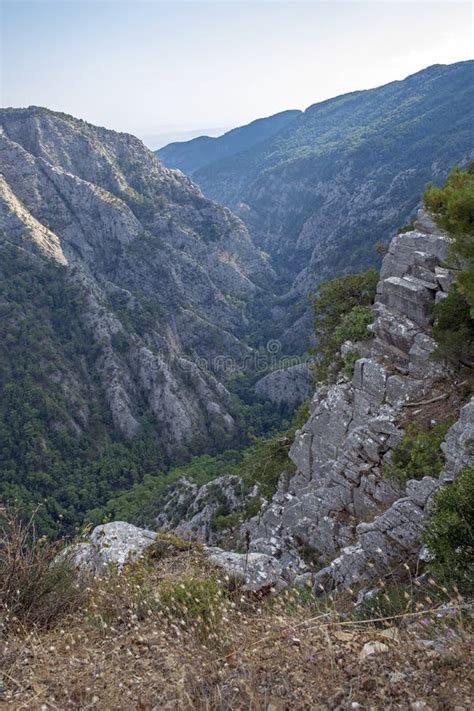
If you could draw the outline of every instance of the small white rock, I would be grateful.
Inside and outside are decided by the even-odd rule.
[[[361,661],[365,659],[370,656],[377,654],[382,653],[389,651],[389,647],[383,643],[376,641],[371,642],[367,642],[364,646],[359,656],[359,658]]]
[[[406,674],[401,672],[394,672],[390,675],[389,679],[390,683],[398,683],[406,679]]]

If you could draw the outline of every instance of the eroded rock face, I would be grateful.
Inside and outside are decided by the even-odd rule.
[[[420,553],[423,524],[430,506],[432,495],[440,486],[454,479],[456,475],[471,459],[469,443],[474,435],[474,397],[461,410],[460,420],[448,431],[443,447],[446,458],[446,464],[439,478],[425,477],[421,480],[410,480],[406,486],[406,496],[398,500],[379,516],[369,523],[361,522],[356,528],[356,542],[342,550],[339,556],[313,577],[314,592],[318,593],[367,581],[374,577],[386,574],[397,564],[406,562]]]
[[[241,299],[258,294],[271,277],[271,268],[253,244],[243,223],[228,210],[206,199],[195,184],[179,172],[166,169],[137,138],[100,128],[66,115],[34,108],[0,110],[0,248],[15,248],[30,254],[33,265],[39,260],[55,260],[84,299],[81,317],[90,334],[90,343],[96,354],[93,372],[105,394],[117,433],[131,439],[138,431],[145,412],[157,427],[164,450],[174,455],[178,447],[186,449],[198,433],[203,445],[216,438],[232,437],[235,427],[229,392],[212,376],[214,360],[223,354],[240,361],[250,350],[241,337],[248,326]],[[85,426],[65,386],[65,396],[70,402],[76,430],[83,431]],[[63,375],[65,384],[75,379],[73,373]]]
[[[258,495],[258,487],[248,488],[240,477],[235,475],[224,475],[214,480],[201,486],[184,477],[180,478],[165,495],[165,501],[155,521],[156,528],[170,531],[185,539],[203,543],[214,542],[216,538],[216,531],[214,525],[216,516],[220,514],[238,513],[243,511],[247,502]]]
[[[265,376],[258,381],[255,386],[256,393],[261,397],[277,404],[283,403],[293,408],[299,405],[309,398],[312,390],[312,382],[313,380],[311,371],[307,364],[303,363],[286,368],[282,368],[274,371]]]
[[[248,524],[251,537],[251,550],[273,555],[280,561],[289,576],[304,576],[304,570],[324,567],[314,578],[315,591],[344,587],[387,571],[391,565],[416,555],[420,547],[420,535],[426,507],[440,480],[429,477],[409,483],[403,492],[381,475],[384,463],[404,433],[398,423],[406,401],[421,399],[444,374],[440,367],[429,359],[435,345],[429,333],[429,312],[437,296],[450,282],[451,274],[439,271],[449,249],[448,239],[421,210],[415,229],[394,239],[384,260],[374,310],[373,341],[370,356],[357,360],[351,382],[342,380],[334,385],[320,387],[313,396],[309,419],[297,434],[289,455],[297,467],[297,474],[288,482],[283,482],[268,507]],[[441,479],[455,476],[468,459],[467,442],[473,435],[473,402],[463,409],[459,422],[449,430],[444,446],[446,467]]]

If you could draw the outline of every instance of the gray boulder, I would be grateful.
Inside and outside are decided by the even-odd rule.
[[[116,565],[120,571],[126,563],[133,561],[142,556],[146,549],[156,541],[156,532],[140,528],[126,522],[115,521],[95,527],[87,542],[78,544],[70,549],[73,559],[79,568],[94,574],[100,574],[105,572],[109,566]]]
[[[206,552],[210,563],[221,569],[228,575],[243,585],[243,589],[255,592],[266,589],[273,588],[278,591],[286,587],[289,583],[285,580],[283,568],[273,556],[252,552],[245,554],[224,551],[218,548],[208,548]]]
[[[313,379],[311,371],[306,363],[302,363],[285,368],[282,368],[274,371],[265,376],[258,381],[255,386],[255,391],[261,397],[277,404],[283,403],[291,407],[296,407],[309,398],[312,391],[312,385]]]

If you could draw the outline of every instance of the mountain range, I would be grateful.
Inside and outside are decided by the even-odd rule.
[[[249,325],[245,306],[273,280],[272,271],[263,255],[256,249],[242,221],[225,208],[204,197],[197,186],[180,173],[163,167],[151,152],[135,137],[99,128],[65,115],[33,107],[0,111],[0,306],[1,312],[0,379],[3,387],[0,408],[0,494],[26,502],[31,494],[51,500],[64,517],[104,496],[97,489],[132,484],[140,460],[140,477],[148,465],[155,471],[167,461],[179,461],[180,456],[237,441],[239,430],[234,404],[224,382],[217,380],[212,363],[221,355],[240,361],[252,351],[245,340]],[[128,460],[131,445],[141,441],[142,452]]]
[[[473,61],[432,68],[375,90],[353,93],[312,106],[304,112],[288,111],[214,138],[196,140],[158,151],[168,164],[186,166],[193,178],[166,166],[135,137],[95,126],[70,116],[37,107],[0,110],[0,498],[19,501],[23,507],[45,502],[45,530],[63,520],[68,527],[79,521],[83,513],[143,479],[194,455],[242,445],[249,405],[245,382],[238,398],[222,362],[249,363],[269,338],[281,338],[282,349],[275,354],[304,352],[310,337],[308,290],[316,290],[321,280],[372,264],[378,259],[373,247],[412,216],[427,181],[442,181],[454,163],[463,163],[473,152]]]
[[[320,281],[342,273],[361,270],[378,261],[374,246],[379,242],[386,242],[396,229],[413,218],[422,192],[428,182],[442,183],[453,164],[465,164],[474,154],[474,61],[467,61],[449,65],[435,65],[406,78],[371,90],[353,92],[312,105],[303,112],[287,112],[285,125],[270,135],[264,132],[259,141],[252,124],[214,139],[203,138],[170,145],[156,152],[165,164],[191,173],[206,195],[228,206],[244,220],[256,244],[268,253],[278,277],[278,291],[289,296],[282,302],[287,312],[289,303],[305,304],[308,291],[315,289]],[[295,332],[293,310],[287,339],[294,351],[302,338],[305,343],[309,326]],[[252,137],[251,145],[243,139],[238,153],[234,136]],[[282,114],[266,119],[266,125],[276,127]]]

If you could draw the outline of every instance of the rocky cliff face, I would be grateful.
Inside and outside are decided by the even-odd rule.
[[[306,363],[302,363],[285,368],[277,369],[262,378],[256,383],[255,388],[256,393],[261,397],[277,404],[285,403],[291,407],[295,407],[301,404],[309,398],[311,394],[312,382],[312,373],[309,367]]]
[[[444,481],[455,476],[469,459],[468,443],[474,436],[474,399],[464,405],[457,422],[449,430],[443,447],[446,463],[441,478],[426,477],[419,481],[409,481],[403,491],[384,477],[382,468],[390,459],[392,450],[402,437],[404,416],[418,401],[420,413],[428,400],[447,401],[451,385],[446,385],[447,373],[429,359],[435,345],[430,335],[429,318],[431,306],[446,294],[453,274],[443,266],[448,254],[449,241],[421,211],[414,230],[397,236],[392,242],[383,263],[374,311],[373,342],[370,355],[356,361],[352,382],[342,378],[335,384],[318,388],[312,400],[310,418],[296,436],[290,455],[297,468],[297,474],[289,480],[281,479],[279,490],[263,513],[250,522],[251,550],[276,556],[290,579],[309,570],[320,570],[315,574],[309,573],[316,591],[344,587],[388,573],[396,564],[416,557],[421,547],[420,537],[422,524],[431,495]]]
[[[249,488],[239,476],[225,474],[208,483],[200,486],[186,477],[179,479],[170,489],[165,496],[161,510],[155,521],[156,528],[167,531],[171,531],[185,539],[205,543],[213,543],[219,537],[219,533],[215,525],[217,516],[232,513],[240,513],[244,511],[246,504],[258,495],[259,491],[257,486]]]
[[[199,189],[181,173],[165,169],[137,138],[93,126],[72,117],[36,108],[0,110],[0,247],[18,250],[40,268],[44,260],[52,261],[84,298],[81,316],[95,351],[94,370],[105,392],[116,430],[127,438],[137,433],[145,413],[159,425],[163,446],[169,450],[190,444],[198,431],[204,441],[232,433],[235,428],[229,394],[210,372],[195,365],[198,357],[210,362],[221,353],[239,358],[249,351],[242,338],[246,331],[245,300],[256,295],[272,276],[267,263],[254,247],[244,224],[228,210],[204,198]],[[70,383],[78,380],[77,374],[64,372],[56,375],[63,383],[78,430],[88,429],[73,405]]]

